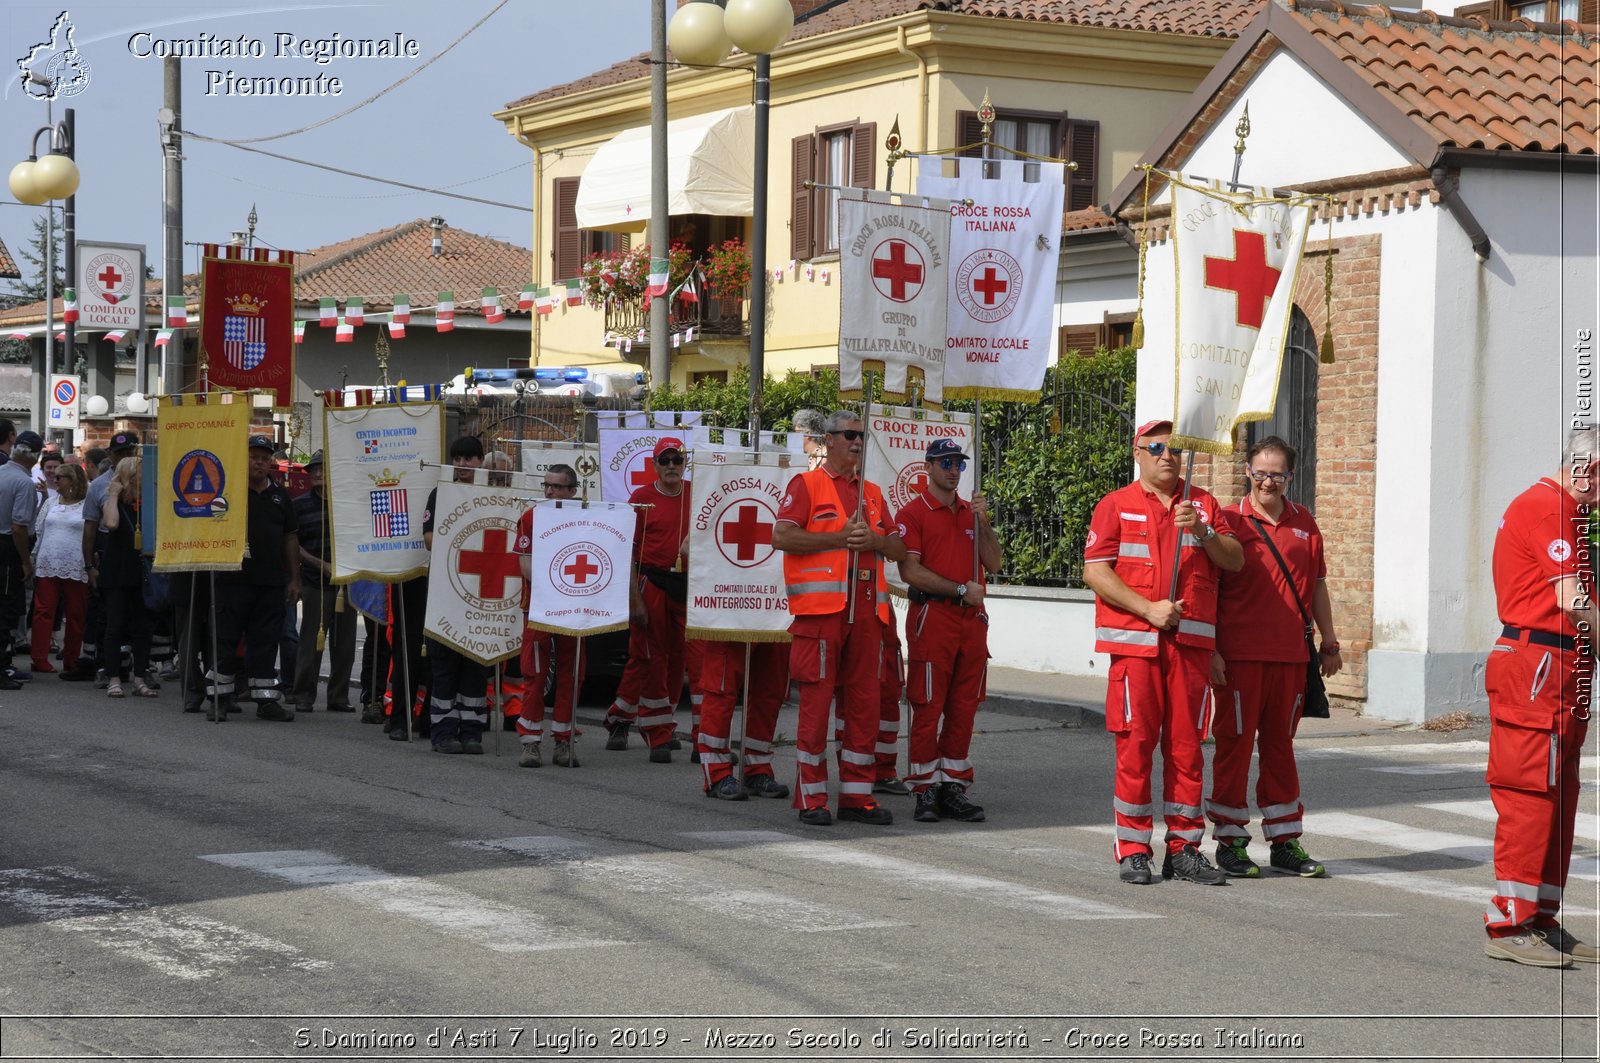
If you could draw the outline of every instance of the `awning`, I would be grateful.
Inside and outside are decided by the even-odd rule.
[[[750,216],[753,212],[753,107],[746,106],[679,119],[668,123],[668,215],[703,214],[725,216]],[[637,232],[645,229],[652,210],[650,187],[651,129],[646,126],[623,131],[599,148],[582,175],[576,203],[576,221],[581,229]]]

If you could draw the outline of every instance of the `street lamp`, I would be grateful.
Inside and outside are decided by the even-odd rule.
[[[668,39],[675,56],[687,65],[714,66],[727,56],[731,45],[755,57],[754,194],[750,250],[752,264],[751,329],[749,349],[750,396],[750,428],[753,433],[759,430],[762,391],[764,382],[764,334],[766,319],[766,264],[770,81],[771,53],[787,41],[793,29],[794,15],[790,0],[728,0],[725,11],[711,2],[694,2],[681,5],[668,28]]]

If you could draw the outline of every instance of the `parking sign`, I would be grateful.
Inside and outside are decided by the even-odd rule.
[[[50,378],[49,403],[47,427],[51,429],[75,429],[79,427],[79,412],[81,393],[81,381],[79,375],[53,374]]]

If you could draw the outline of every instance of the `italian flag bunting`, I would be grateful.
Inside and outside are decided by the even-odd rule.
[[[393,298],[393,321],[402,325],[409,323],[411,311],[409,294],[396,294]]]
[[[539,315],[548,315],[552,313],[555,307],[554,295],[549,287],[538,287],[535,293],[535,307]]]
[[[395,339],[401,339],[405,338],[406,332],[406,322],[401,320],[397,315],[392,315],[387,323],[390,338]]]
[[[350,297],[347,302],[345,314],[345,320],[353,327],[362,327],[364,323],[364,297]]]
[[[319,298],[319,319],[320,327],[327,328],[335,327],[338,323],[337,304],[335,298]]]
[[[523,286],[519,295],[518,304],[519,309],[525,311],[533,307],[536,299],[536,286],[530,283]]]
[[[680,288],[678,296],[683,302],[692,304],[700,302],[693,271],[691,271]]]
[[[505,314],[500,302],[498,290],[494,287],[486,287],[482,289],[481,307],[485,321],[490,324],[495,324],[504,320]]]
[[[187,327],[188,322],[185,296],[174,296],[166,299],[167,324],[169,328],[182,328]]]
[[[111,330],[104,334],[104,340],[114,343],[119,343],[127,336],[127,330]]]
[[[294,344],[302,344],[304,340],[306,324],[305,320],[299,320],[294,322]],[[158,337],[157,343],[160,345],[165,343],[165,339]],[[162,337],[170,337],[170,333],[163,333]]]
[[[157,332],[154,342],[155,347],[163,347],[168,345],[172,336],[172,330],[168,329],[162,329]],[[299,341],[297,331],[297,343]],[[298,328],[303,326],[296,326]]]
[[[79,312],[77,296],[75,289],[69,287],[64,290],[63,297],[63,310],[62,319],[64,323],[73,323],[79,320]]]
[[[437,304],[435,310],[436,330],[440,332],[452,331],[454,327],[454,299],[453,292],[443,291],[438,293]]]
[[[574,306],[581,305],[583,299],[582,282],[578,277],[563,282],[566,293],[566,302],[568,306]]]
[[[341,318],[336,321],[336,335],[335,340],[339,343],[349,343],[353,342],[354,327],[347,319]]]
[[[668,291],[669,269],[669,260],[664,258],[651,258],[649,265],[645,295],[651,297],[658,297],[665,296]]]

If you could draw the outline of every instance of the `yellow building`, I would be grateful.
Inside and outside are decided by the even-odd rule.
[[[836,364],[839,259],[830,222],[836,194],[803,186],[804,181],[911,191],[921,160],[903,159],[889,172],[885,139],[897,121],[907,151],[947,150],[979,139],[975,110],[987,94],[997,111],[993,141],[1038,154],[1072,158],[1079,166],[1068,178],[1067,211],[1102,204],[1262,4],[1220,0],[1103,0],[1079,3],[1032,0],[792,0],[797,20],[792,38],[772,55],[769,161],[767,262],[754,264],[755,283],[767,283],[766,367],[770,376]],[[494,116],[534,152],[533,282],[550,286],[577,275],[584,259],[644,240],[644,216],[631,208],[625,186],[630,174],[648,192],[650,97],[648,56],[515,100]],[[729,238],[749,240],[753,139],[749,133],[754,59],[737,53],[718,69],[670,68],[668,76],[673,237],[699,253]],[[593,307],[558,299],[558,308],[535,322],[533,358],[540,364],[648,363],[648,315],[635,300]],[[702,292],[696,304],[674,299],[672,379],[677,385],[748,362],[746,304]]]

